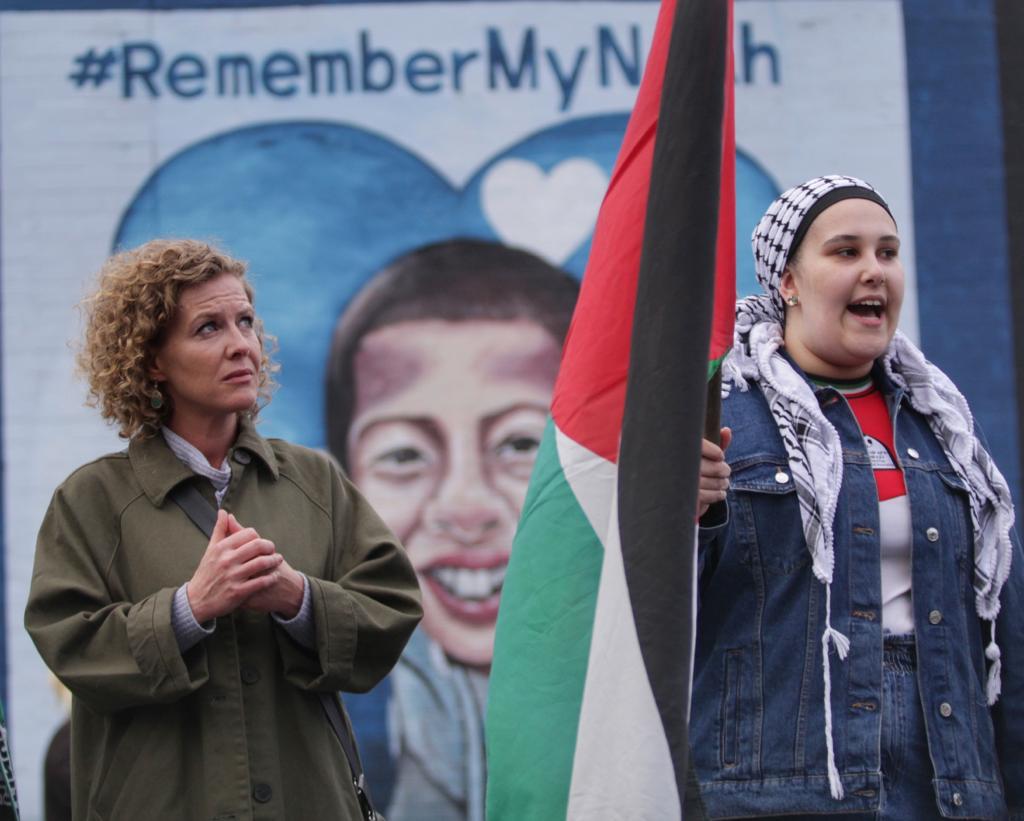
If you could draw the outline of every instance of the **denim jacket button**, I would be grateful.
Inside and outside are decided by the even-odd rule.
[[[960,792],[955,792],[952,796],[952,803],[958,807],[962,806],[963,802],[963,798]]]
[[[931,542],[936,542],[939,538],[939,531],[933,527],[928,527],[925,533],[927,539]]]
[[[776,473],[774,478],[776,482],[780,484],[786,484],[789,480],[789,474],[782,470],[780,470]]]
[[[930,623],[933,625],[938,625],[942,620],[942,613],[938,610],[931,610],[928,617]]]
[[[907,454],[910,458],[915,459],[919,459],[920,453],[914,448],[907,448]]]
[[[948,718],[952,715],[953,709],[951,705],[947,702],[943,702],[940,706],[939,711],[943,717]]]

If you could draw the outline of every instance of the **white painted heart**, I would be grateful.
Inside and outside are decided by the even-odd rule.
[[[536,164],[526,160],[510,158],[496,163],[487,173],[482,185],[481,195],[483,212],[496,233],[506,244],[530,250],[557,265],[563,264],[591,234],[608,180],[602,169],[592,161],[580,158],[564,160],[546,173]]]

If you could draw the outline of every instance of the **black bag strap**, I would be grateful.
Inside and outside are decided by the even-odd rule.
[[[341,745],[349,767],[359,803],[365,821],[384,821],[383,817],[375,811],[354,739],[343,717],[339,702],[340,694],[335,698],[334,693],[317,693],[326,717]],[[173,488],[168,495],[186,514],[199,530],[210,538],[216,523],[217,512],[196,487],[188,482],[182,482]]]
[[[169,496],[187,515],[200,531],[210,538],[216,523],[217,513],[209,502],[194,485],[188,482],[181,482],[170,491]]]
[[[383,817],[376,813],[362,767],[355,741],[343,717],[339,703],[331,693],[318,693],[323,710],[341,745],[353,776],[353,782],[362,813],[365,821],[384,821]]]

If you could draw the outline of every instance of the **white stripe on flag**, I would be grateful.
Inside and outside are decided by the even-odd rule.
[[[616,475],[611,476],[611,497],[604,510],[611,512],[603,542],[605,549],[577,739],[566,821],[638,821],[681,821],[680,804],[672,759],[641,654],[625,577],[618,525]],[[580,493],[590,496],[589,502],[596,502],[594,487],[580,487],[569,481],[583,508],[591,515]]]
[[[555,429],[557,453],[564,477],[574,494],[589,523],[603,546],[606,542],[609,519],[608,515],[617,483],[617,466],[567,436],[556,425]]]

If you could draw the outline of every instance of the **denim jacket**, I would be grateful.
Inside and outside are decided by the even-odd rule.
[[[851,640],[847,659],[831,658],[831,699],[835,758],[846,796],[839,802],[830,796],[827,772],[821,637],[824,629],[825,587],[813,574],[785,449],[762,392],[753,383],[747,393],[734,388],[723,404],[723,423],[735,432],[727,457],[733,472],[727,502],[702,520],[700,539],[700,594],[691,731],[695,764],[708,813],[712,818],[762,814],[878,811],[881,785],[880,754],[883,643],[878,500],[874,476],[858,423],[845,399],[832,388],[813,388],[825,415],[838,431],[843,450],[843,485],[834,521],[835,565],[832,592],[832,625]],[[919,680],[938,810],[949,818],[1024,818],[1024,559],[1015,535],[1012,573],[1002,592],[997,634],[1002,653],[1002,697],[991,710],[986,704],[986,649],[990,626],[976,615],[973,587],[973,542],[968,494],[925,420],[876,367],[875,378],[891,406],[897,455],[903,469],[913,518],[912,583]]]

